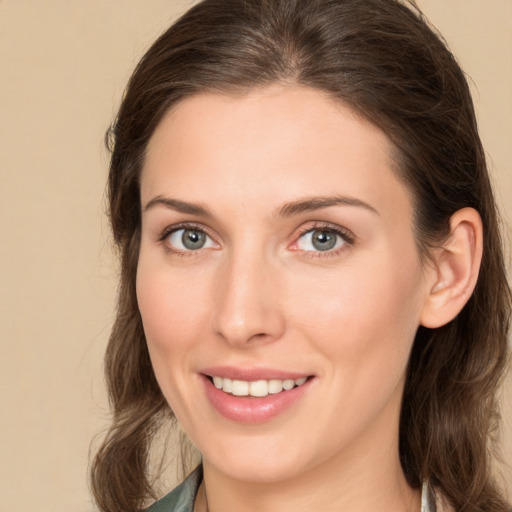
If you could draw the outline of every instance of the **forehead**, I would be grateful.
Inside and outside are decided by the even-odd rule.
[[[179,195],[202,202],[211,201],[214,196],[220,200],[236,199],[246,203],[262,201],[278,203],[308,194],[319,195],[348,194],[377,205],[391,201],[387,206],[393,208],[400,196],[409,204],[409,195],[393,171],[392,144],[382,131],[353,112],[350,108],[320,91],[303,87],[272,86],[237,96],[213,93],[198,94],[180,102],[167,114],[155,131],[149,143],[141,181],[141,192],[143,201],[159,194]]]

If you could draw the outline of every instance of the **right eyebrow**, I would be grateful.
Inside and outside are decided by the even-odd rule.
[[[150,200],[144,207],[143,210],[145,212],[157,206],[163,206],[169,209],[182,213],[211,218],[213,217],[212,213],[206,208],[200,204],[192,203],[159,195]]]
[[[363,208],[379,216],[379,212],[371,205],[357,198],[346,196],[320,196],[318,197],[308,197],[287,203],[278,210],[278,217],[288,217],[329,207],[343,205]]]

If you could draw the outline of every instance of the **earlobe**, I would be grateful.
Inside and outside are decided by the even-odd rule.
[[[455,318],[462,309],[472,294],[478,278],[483,248],[483,233],[481,217],[474,208],[465,208],[456,212],[451,218],[450,222],[451,230],[450,235],[440,248],[434,253],[434,262],[430,271],[432,277],[427,296],[424,303],[420,320],[421,325],[430,328],[436,328],[446,324]]]

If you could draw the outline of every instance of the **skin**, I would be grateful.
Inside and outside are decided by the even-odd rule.
[[[431,306],[431,292],[442,293],[438,268],[421,264],[413,232],[413,209],[410,193],[394,175],[390,141],[381,131],[317,90],[290,86],[275,86],[239,96],[200,94],[182,101],[164,118],[151,139],[141,179],[142,233],[137,278],[137,295],[154,372],[169,405],[203,456],[204,480],[195,510],[205,510],[206,494],[210,512],[251,511],[420,511],[419,492],[406,484],[398,456],[398,420],[407,362],[416,330]],[[199,374],[202,368],[221,365],[276,368],[315,376],[303,396],[282,414],[258,425],[244,424],[223,418],[208,402]],[[335,228],[350,233],[350,240],[337,239],[338,248],[321,252],[310,244],[304,230]],[[165,235],[167,229],[179,226],[188,222],[208,235],[206,246],[196,251],[179,248],[180,235]],[[342,204],[279,215],[284,205],[313,197],[344,197],[362,204]],[[204,207],[210,214],[179,212],[157,200],[166,197]]]

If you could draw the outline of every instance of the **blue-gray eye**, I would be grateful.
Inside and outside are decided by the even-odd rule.
[[[325,228],[313,229],[303,234],[300,238],[297,245],[299,249],[306,251],[319,251],[324,252],[339,248],[346,243],[342,236],[333,229]]]
[[[214,247],[214,243],[208,235],[199,229],[192,229],[182,228],[171,233],[168,238],[168,243],[174,248],[181,251],[193,251],[205,248]]]

